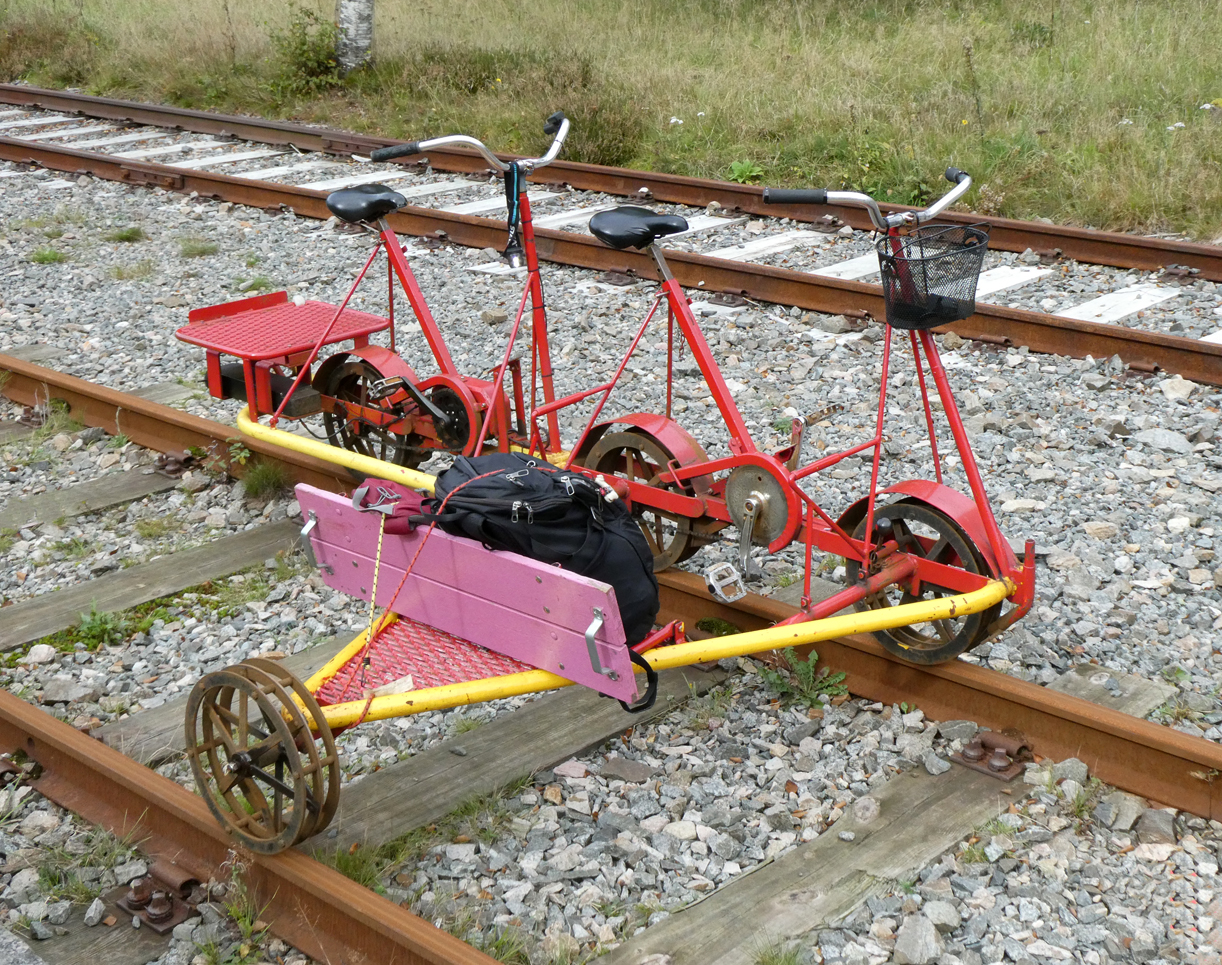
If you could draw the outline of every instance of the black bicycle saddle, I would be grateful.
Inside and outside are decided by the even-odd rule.
[[[407,204],[405,197],[384,185],[374,183],[336,190],[326,197],[326,206],[336,217],[348,223],[370,222]]]
[[[643,250],[659,238],[687,230],[689,225],[682,216],[659,214],[649,209],[632,206],[623,206],[593,215],[589,224],[590,231],[601,241],[611,247],[620,250],[631,247]]]

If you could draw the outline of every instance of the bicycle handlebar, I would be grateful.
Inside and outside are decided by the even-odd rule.
[[[954,167],[948,167],[944,173],[946,180],[957,186],[921,212],[906,211],[884,216],[873,198],[865,193],[816,189],[786,189],[764,188],[762,201],[766,204],[842,204],[862,207],[867,210],[875,227],[882,231],[905,224],[924,223],[958,200],[971,187],[972,179],[967,173]]]
[[[806,204],[821,205],[827,203],[828,192],[823,189],[778,189],[765,187],[763,193],[763,200],[765,204]]]
[[[499,159],[489,148],[476,138],[465,135],[448,135],[377,149],[370,153],[370,160],[377,162],[418,154],[444,146],[463,145],[473,148],[485,158],[494,168],[503,172],[509,170],[510,164]],[[524,159],[514,162],[526,173],[551,163],[558,156],[569,131],[570,123],[562,111],[557,111],[547,118],[544,127],[544,134],[554,135],[553,141],[545,154],[537,158]]]

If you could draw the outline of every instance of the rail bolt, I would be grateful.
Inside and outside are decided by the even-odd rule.
[[[987,765],[990,770],[996,772],[1001,772],[1006,770],[1013,764],[1005,750],[1000,747],[995,747],[988,761]]]
[[[142,909],[148,906],[153,896],[152,883],[151,877],[142,877],[134,880],[130,883],[129,890],[125,897],[128,904],[134,908]]]
[[[985,749],[981,740],[977,738],[964,747],[961,753],[962,757],[967,761],[977,763],[984,759],[985,755]]]
[[[167,921],[173,914],[173,904],[166,893],[160,891],[154,893],[145,910],[145,914],[150,922],[157,923]]]

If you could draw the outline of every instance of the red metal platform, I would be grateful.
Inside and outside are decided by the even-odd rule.
[[[411,675],[416,690],[534,670],[533,666],[473,644],[454,635],[404,617],[400,618],[376,635],[368,652],[369,665],[362,669],[360,653],[316,692],[315,697],[322,706],[362,699],[368,691]]]
[[[245,360],[258,361],[297,355],[312,351],[335,314],[337,306],[317,301],[307,301],[300,306],[288,301],[285,291],[191,311],[188,324],[176,332],[177,338],[211,351],[234,356]],[[326,344],[352,339],[359,345],[370,334],[388,329],[391,323],[388,318],[346,308],[336,321],[326,340]]]

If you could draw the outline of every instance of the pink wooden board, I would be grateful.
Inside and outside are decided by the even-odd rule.
[[[621,700],[632,701],[637,697],[636,684],[614,591],[611,586],[514,553],[487,550],[479,543],[434,529],[420,549],[427,526],[407,535],[384,535],[377,589],[378,605]],[[317,522],[308,535],[326,585],[366,601],[370,598],[377,554],[379,514],[353,510],[350,498],[301,484],[296,487],[297,499],[307,520],[312,512]],[[594,608],[601,609],[604,621],[595,638],[601,667],[613,670],[618,680],[593,671],[584,634],[594,620]],[[397,597],[392,598],[417,550],[421,552]]]

